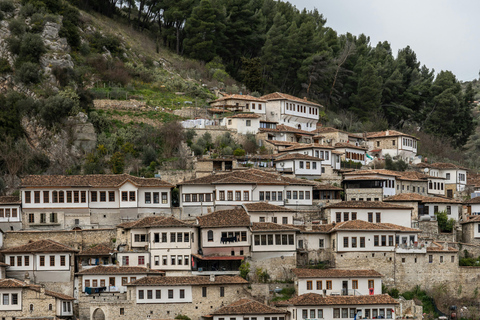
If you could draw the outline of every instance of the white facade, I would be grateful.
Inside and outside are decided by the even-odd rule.
[[[256,118],[252,117],[243,117],[235,116],[233,117],[229,117],[222,119],[220,124],[228,129],[234,129],[240,134],[256,134],[260,127],[260,117]]]
[[[286,99],[278,100],[267,100],[266,109],[266,120],[278,122],[278,123],[290,126],[307,131],[314,131],[319,118],[320,106],[310,103],[307,101],[299,101]]]
[[[102,275],[92,275],[86,274],[82,276],[82,292],[85,292],[85,288],[88,287],[94,288],[99,287],[107,287],[106,291],[111,292],[119,292],[123,293],[127,292],[126,284],[146,276],[145,274],[124,274]]]
[[[353,295],[367,295],[371,294],[369,288],[373,289],[373,294],[382,294],[382,281],[380,277],[370,277],[368,278],[352,276],[351,277],[339,278],[298,278],[297,283],[298,295],[309,293],[313,293],[327,295],[340,295],[344,294]],[[345,288],[348,291],[344,291]]]
[[[280,159],[275,161],[276,163],[277,170],[282,171],[290,171],[297,176],[321,176],[322,172],[321,161],[294,159],[284,160]]]
[[[281,232],[273,230],[269,232],[268,231],[260,232],[253,232],[252,236],[253,238],[251,249],[252,252],[271,252],[292,251],[296,250],[296,231],[288,232]]]
[[[367,231],[346,231],[338,230],[332,237],[332,248],[335,243],[334,251],[339,252],[392,252],[396,250],[397,245],[402,244],[407,247],[414,246],[418,241],[418,237],[416,232],[406,233],[401,233],[394,231],[385,230]]]
[[[70,265],[71,253],[38,253],[34,254],[24,253],[5,253],[5,261],[11,266],[8,268],[8,272],[23,271],[70,271]]]
[[[393,209],[370,207],[372,208],[347,208],[349,207],[342,208],[338,206],[334,208],[327,208],[329,211],[329,223],[336,222],[340,222],[352,220],[361,220],[373,223],[389,223],[406,227],[411,227],[411,221],[412,209],[407,207],[404,209],[397,208]]]
[[[22,289],[20,288],[0,288],[0,311],[21,311],[22,309]]]
[[[233,251],[234,255],[248,255],[250,250],[251,240],[251,233],[248,227],[230,227],[212,228],[206,227],[201,229],[201,239],[203,255],[208,256],[212,255],[217,256],[231,256]]]

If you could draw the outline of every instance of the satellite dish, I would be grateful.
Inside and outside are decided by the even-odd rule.
[[[424,168],[424,172],[427,173],[428,172],[428,168]]]

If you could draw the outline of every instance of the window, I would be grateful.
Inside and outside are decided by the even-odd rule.
[[[386,246],[386,237],[387,236],[383,235],[381,237],[381,246]]]
[[[349,239],[348,237],[344,237],[343,240],[343,242],[344,248],[348,248],[349,246]]]
[[[135,191],[130,191],[129,194],[129,201],[136,201],[135,198],[136,200],[136,195]]]
[[[184,289],[180,289],[179,292],[179,297],[180,299],[184,299],[185,297],[185,291]]]
[[[389,235],[388,240],[389,238],[388,243],[389,246],[394,246],[393,235]]]
[[[246,120],[246,126],[251,126],[251,120]]]
[[[374,237],[374,246],[379,246],[379,237],[380,236],[376,235]]]
[[[241,201],[241,191],[235,191],[235,200],[237,201]]]
[[[368,287],[369,289],[373,289],[374,287],[374,280],[368,280]]]
[[[49,191],[43,191],[43,202],[45,203],[49,203]]]
[[[349,212],[344,212],[344,221],[349,221]]]
[[[265,199],[265,195],[263,194],[266,194],[262,191],[260,191],[259,194],[259,199],[260,201],[264,201]]]
[[[224,297],[225,295],[225,287],[221,286],[220,289],[220,297]]]
[[[202,287],[202,297],[207,297],[207,287]]]
[[[358,280],[352,280],[352,289],[358,289]]]
[[[31,257],[27,256],[24,256],[24,264],[25,266],[29,266],[29,261],[30,259],[29,258]]]
[[[373,222],[373,213],[372,212],[368,212],[368,222],[374,223]]]
[[[124,315],[125,314],[124,309],[125,308],[120,308],[120,309],[119,313],[120,311],[120,315]]]
[[[380,223],[381,221],[381,214],[382,213],[378,212],[376,214],[376,223]]]
[[[60,255],[60,266],[65,266],[66,264],[66,256],[62,255],[61,257]]]
[[[85,280],[85,287],[90,287],[90,280]]]
[[[91,194],[91,202],[97,202],[97,191],[92,191]]]
[[[153,202],[154,204],[158,204],[159,202],[159,193],[157,192],[153,192]]]
[[[25,203],[31,203],[31,191],[26,191],[24,192],[25,198]]]
[[[34,191],[34,202],[36,203],[40,203],[40,191]]]
[[[122,265],[127,266],[129,265],[129,256],[123,256],[122,259]]]
[[[356,248],[357,246],[357,237],[352,237],[351,244],[352,248]]]
[[[14,305],[18,305],[18,294],[14,293],[12,293],[11,296],[11,304]],[[49,310],[51,310],[50,308]]]
[[[248,191],[244,191],[243,194],[243,200],[245,201],[249,201],[249,193]]]
[[[282,224],[288,224],[288,217],[282,217]]]
[[[233,201],[233,191],[227,191],[227,200],[229,201]]]
[[[429,255],[429,263],[432,263],[433,261],[433,255]]]
[[[334,308],[333,311],[333,318],[340,318],[340,308]]]
[[[10,256],[10,266],[15,266],[15,257],[14,256]]]
[[[341,214],[342,213],[338,212],[336,214],[336,220],[337,224],[339,222],[341,222]]]
[[[352,212],[351,215],[351,220],[357,220],[357,213],[356,212]]]
[[[93,287],[97,287],[98,285],[98,280],[92,280],[92,285]]]
[[[287,199],[291,199],[292,198],[291,195],[291,191],[286,191],[286,197]]]
[[[324,248],[324,239],[319,239],[319,248]]]
[[[307,281],[306,284],[306,289],[308,290],[312,290],[313,288],[312,281]]]
[[[302,169],[304,168],[304,162],[303,161],[299,161],[299,168]]]
[[[213,242],[214,240],[213,235],[213,231],[211,230],[210,229],[207,233],[207,238],[208,242]]]
[[[145,257],[143,256],[138,256],[138,265],[144,265],[145,263]]]
[[[45,266],[45,256],[40,256],[40,266],[43,266],[41,267]]]
[[[451,215],[451,206],[446,206],[446,211],[448,215]]]
[[[140,299],[144,299],[144,290],[139,290],[138,293],[138,298]]]
[[[74,191],[74,201],[75,203],[79,203],[79,191]]]
[[[326,283],[326,289],[328,290],[332,290],[332,282],[331,280],[327,280]]]
[[[221,201],[225,201],[225,191],[219,191],[219,200]]]
[[[105,279],[101,279],[100,282],[100,287],[105,287]]]
[[[50,214],[50,222],[52,223],[56,223],[57,221],[57,214],[53,212],[51,213]]]

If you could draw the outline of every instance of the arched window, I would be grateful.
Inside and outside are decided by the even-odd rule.
[[[54,310],[53,309],[53,305],[51,304],[49,304],[48,309],[50,311]]]
[[[32,312],[34,311],[34,306],[35,305],[31,304],[29,306],[29,311]]]
[[[52,194],[52,202],[54,203],[58,203],[58,193],[57,191],[53,191]]]
[[[210,230],[207,232],[207,238],[208,242],[212,242],[214,241],[213,232],[214,231]]]

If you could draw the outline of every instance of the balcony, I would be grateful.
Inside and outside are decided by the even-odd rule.
[[[416,242],[412,244],[405,243],[399,244],[396,248],[396,253],[426,253],[426,247],[425,243],[418,243]]]

